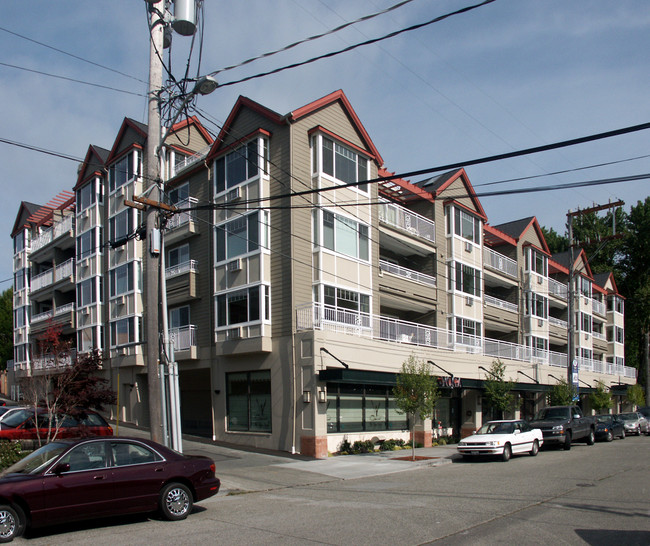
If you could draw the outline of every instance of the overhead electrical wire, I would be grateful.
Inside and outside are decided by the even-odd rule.
[[[33,39],[2,27],[0,27],[0,31],[3,31],[7,33],[36,44],[81,61],[117,74],[137,81],[146,84],[147,82],[139,78],[98,63],[68,52]]]
[[[282,48],[253,57],[234,65],[228,66],[210,73],[210,75],[215,76],[221,73],[241,67],[261,59],[268,58],[277,54],[287,51],[307,42],[316,40],[335,33],[358,23],[363,22],[397,9],[413,1],[414,0],[405,0],[376,13],[361,17],[353,21],[347,22],[339,26],[325,32],[297,41]]]
[[[2,66],[33,73],[49,77],[63,80],[71,82],[104,89],[140,97],[146,97],[146,94],[133,92],[99,84],[62,76],[24,67],[2,62],[0,62],[0,66]]]
[[[423,23],[416,24],[406,28],[395,31],[381,37],[367,40],[344,48],[311,58],[307,60],[294,63],[265,72],[253,75],[229,82],[221,83],[218,87],[224,87],[234,85],[263,77],[316,62],[316,61],[340,55],[364,46],[369,45],[392,38],[401,34],[419,29],[441,21],[453,16],[468,12],[496,1],[497,0],[486,0],[474,5],[465,7],[457,10],[437,17]],[[209,75],[213,75],[212,71]]]

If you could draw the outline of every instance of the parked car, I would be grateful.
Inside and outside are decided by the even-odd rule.
[[[559,444],[566,450],[571,449],[571,443],[577,441],[584,441],[589,445],[595,444],[595,424],[593,418],[584,415],[581,409],[577,406],[551,406],[542,409],[536,414],[535,419],[530,422],[531,427],[536,427],[541,429],[543,434],[545,443],[549,445],[554,443]]]
[[[19,410],[24,409],[22,406],[8,406],[4,405],[6,406],[0,406],[0,421]]]
[[[649,422],[650,424],[650,406],[645,406],[647,407],[642,407],[637,409],[637,412],[641,413]]]
[[[648,422],[644,416],[639,412],[630,412],[618,414],[618,417],[623,421],[626,434],[642,435],[640,434],[650,434]]]
[[[525,420],[500,420],[486,422],[475,434],[460,441],[457,447],[459,453],[466,457],[485,455],[499,455],[503,461],[508,461],[512,454],[523,453],[528,453],[532,456],[536,456],[543,443],[543,436],[541,430],[532,428]]]
[[[217,494],[221,483],[215,475],[215,463],[207,457],[183,455],[151,441],[132,438],[109,438],[105,437],[79,440],[57,440],[38,449],[0,474],[0,542],[8,542],[21,535],[27,526],[38,527],[65,522],[109,516],[159,511],[166,520],[179,520],[186,518],[192,512],[193,504]]]
[[[624,439],[626,435],[625,431],[624,422],[616,415],[604,414],[595,416],[596,425],[595,430],[596,440],[604,440],[610,442],[616,437]]]
[[[37,412],[36,420],[33,408],[22,408],[17,411],[11,413],[0,421],[0,439],[23,440],[47,439],[50,426],[47,412],[43,410]],[[70,416],[60,415],[59,420],[60,428],[56,438],[76,438],[88,436],[113,436],[113,430],[103,417],[96,412],[88,411],[86,417],[80,420]],[[56,426],[52,424],[52,429]]]

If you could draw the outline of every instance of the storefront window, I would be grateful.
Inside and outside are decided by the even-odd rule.
[[[258,432],[271,432],[271,396],[270,373],[267,369],[262,371],[234,373],[226,374],[227,386],[228,430],[233,431]]]

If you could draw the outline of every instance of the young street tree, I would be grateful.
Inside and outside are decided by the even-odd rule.
[[[573,402],[573,389],[572,385],[569,385],[566,379],[561,379],[558,383],[553,386],[549,392],[548,397],[550,406],[558,406],[571,405]]]
[[[610,409],[613,405],[613,402],[611,394],[607,389],[606,385],[602,381],[598,381],[596,389],[590,396],[591,406],[598,414]]]
[[[629,386],[627,390],[626,398],[629,404],[631,404],[634,410],[641,406],[645,405],[645,396],[643,387],[639,384],[635,384]]]
[[[505,413],[511,409],[514,401],[514,395],[512,392],[515,384],[511,381],[505,381],[505,365],[501,360],[497,359],[492,364],[487,375],[484,385],[487,402],[490,407],[498,413],[498,418],[503,419]]]
[[[408,414],[411,426],[412,457],[415,461],[415,423],[417,416],[422,421],[433,417],[435,407],[439,394],[437,386],[437,378],[431,374],[431,365],[411,355],[402,365],[401,371],[397,376],[397,383],[393,392],[398,413]]]

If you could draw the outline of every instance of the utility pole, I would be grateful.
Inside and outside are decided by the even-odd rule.
[[[162,409],[161,382],[159,367],[159,313],[160,291],[159,280],[160,250],[156,245],[156,239],[159,243],[159,214],[157,208],[149,207],[145,211],[148,253],[145,260],[145,290],[144,321],[146,325],[146,361],[149,403],[150,428],[151,440],[162,443],[164,438]],[[160,202],[161,192],[160,161],[158,154],[160,145],[161,127],[159,101],[162,88],[162,62],[164,26],[159,11],[150,8],[149,26],[150,34],[150,56],[148,106],[148,127],[145,162],[146,167],[145,186],[152,200]]]
[[[576,320],[576,312],[579,307],[575,305],[576,297],[575,277],[576,279],[573,228],[573,218],[591,213],[618,207],[624,205],[624,201],[619,201],[576,211],[569,210],[567,214],[568,241],[569,247],[569,261],[568,300],[567,357],[567,381],[569,385],[573,385],[575,389],[575,396],[577,397],[579,393],[579,369],[576,351],[575,334],[576,328],[575,324]],[[607,240],[617,238],[615,234],[611,236],[605,237],[601,240]]]

